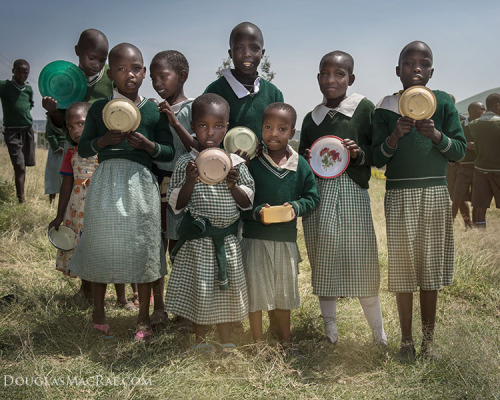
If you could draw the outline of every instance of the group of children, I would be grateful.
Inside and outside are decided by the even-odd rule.
[[[380,277],[377,247],[367,189],[373,165],[387,168],[385,207],[389,261],[389,290],[396,293],[402,338],[397,358],[402,362],[414,362],[416,355],[411,329],[413,293],[420,289],[423,339],[420,356],[431,359],[438,289],[453,282],[453,220],[445,179],[447,162],[464,158],[466,143],[458,113],[449,95],[436,89],[437,109],[432,119],[416,121],[398,114],[399,93],[383,98],[376,107],[363,95],[346,93],[355,80],[353,57],[339,50],[326,54],[320,61],[317,79],[324,101],[307,114],[303,121],[298,154],[288,143],[295,133],[296,114],[293,107],[283,102],[283,95],[274,85],[258,76],[257,69],[265,51],[262,31],[255,25],[245,21],[231,30],[229,54],[235,64],[193,101],[185,96],[183,88],[190,70],[184,55],[173,50],[156,54],[149,68],[153,86],[163,100],[158,106],[138,93],[147,72],[139,48],[124,42],[109,51],[109,69],[104,65],[106,57],[102,32],[83,33],[77,48],[80,66],[89,79],[109,79],[113,87],[90,106],[77,102],[65,112],[65,128],[76,146],[67,150],[61,171],[64,176],[57,217],[50,226],[64,223],[82,234],[70,259],[58,257],[58,268],[77,275],[93,289],[85,294],[93,297],[93,327],[106,338],[114,337],[103,310],[106,284],[138,283],[139,315],[135,340],[142,341],[151,336],[150,295],[153,289],[155,314],[161,318],[165,311],[193,322],[196,341],[193,350],[208,351],[214,346],[205,340],[207,326],[216,324],[222,351],[231,351],[235,347],[231,339],[232,325],[248,316],[254,342],[263,342],[262,311],[268,311],[271,327],[286,349],[292,349],[290,334],[290,310],[299,307],[298,266],[301,260],[297,245],[297,217],[302,217],[308,257],[311,265],[313,293],[318,296],[328,342],[338,342],[336,315],[338,297],[358,297],[373,335],[374,345],[387,347],[379,296]],[[236,126],[250,127],[262,143],[255,158],[250,161],[245,153],[230,154],[232,166],[225,180],[212,186],[201,182],[195,159],[203,149],[220,147],[227,129]],[[306,160],[311,157],[310,146],[324,135],[338,135],[351,157],[345,173],[328,180],[314,175]],[[396,70],[404,88],[427,84],[433,73],[433,54],[425,42],[410,42],[401,52]],[[135,132],[108,131],[102,119],[102,109],[111,98],[126,98],[138,105],[142,121]],[[285,223],[264,224],[263,208],[277,205],[291,205],[293,220]],[[173,260],[163,309],[166,246]],[[45,100],[50,117],[63,126],[53,107],[53,100]],[[85,216],[83,227],[79,218]]]

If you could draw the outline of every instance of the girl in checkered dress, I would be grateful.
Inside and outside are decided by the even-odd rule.
[[[353,67],[354,63],[350,55],[340,51],[334,51],[325,55],[321,60],[317,83],[326,100],[305,117],[302,128],[299,152],[310,158],[310,147],[318,139],[326,135],[335,135],[341,138],[344,146],[350,153],[350,162],[345,172],[334,179],[316,178],[320,200],[319,207],[303,219],[304,233],[308,255],[311,264],[313,293],[319,296],[321,311],[324,322],[326,339],[335,344],[338,338],[336,319],[337,297],[358,297],[371,329],[374,343],[386,347],[387,341],[383,326],[379,295],[379,268],[376,237],[373,226],[368,190],[368,183],[371,174],[370,165],[371,121],[374,105],[363,96],[356,94],[346,96],[347,89],[354,81]]]
[[[242,262],[241,249],[236,235],[241,209],[251,209],[254,193],[254,182],[242,158],[236,155],[230,155],[233,165],[224,181],[214,185],[208,185],[198,180],[199,173],[194,160],[198,154],[195,149],[191,153],[183,155],[176,164],[170,183],[167,198],[175,213],[186,212],[178,230],[179,240],[171,254],[175,256],[173,266],[166,293],[166,311],[193,321],[196,339],[195,350],[206,350],[212,347],[209,343],[205,343],[206,325],[216,324],[223,350],[235,348],[230,339],[231,323],[242,320],[248,313],[247,291]],[[200,149],[218,148],[223,139],[227,129],[229,116],[229,105],[223,98],[215,94],[203,94],[192,103],[192,130],[196,134]]]
[[[401,328],[401,347],[397,357],[402,362],[406,363],[415,361],[415,350],[412,334],[413,293],[420,288],[420,303],[423,336],[420,357],[433,358],[432,348],[438,288],[452,284],[454,263],[454,245],[452,212],[446,184],[446,168],[448,161],[461,160],[465,156],[466,142],[461,126],[458,113],[451,98],[447,93],[435,90],[436,108],[431,118],[415,120],[407,116],[401,116],[398,105],[401,93],[384,97],[377,106],[373,120],[373,162],[378,167],[386,165],[386,183],[385,208],[388,254],[388,287],[390,292],[395,292]],[[433,74],[433,55],[428,45],[418,40],[405,46],[401,52],[396,70],[405,90],[415,86],[425,86]]]

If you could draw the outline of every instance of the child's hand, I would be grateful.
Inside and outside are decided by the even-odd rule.
[[[50,113],[56,111],[57,109],[57,100],[47,96],[42,98],[42,107]]]
[[[262,141],[259,141],[259,142],[256,149],[256,153],[255,157],[260,157],[262,154],[264,147],[264,145]]]
[[[149,154],[153,154],[155,150],[155,144],[140,133],[135,131],[132,131],[127,134],[127,140],[130,146],[136,149],[147,151]]]
[[[292,207],[292,219],[293,221],[296,217],[295,209]],[[290,206],[292,205],[288,202],[286,202],[282,205],[285,206]]]
[[[245,161],[246,166],[248,167],[250,162],[250,157],[247,152],[240,149],[237,149],[235,153],[237,155],[243,158]]]
[[[233,188],[236,184],[239,176],[238,171],[236,167],[232,167],[229,172],[226,178],[226,182],[227,186],[229,189]]]
[[[48,226],[49,231],[52,227],[55,227],[56,231],[58,231],[59,227],[60,226],[62,222],[62,218],[58,217],[57,216],[54,220],[49,223],[49,228]]]
[[[186,173],[187,181],[190,181],[191,183],[195,183],[198,181],[199,177],[199,173],[195,162],[194,161],[190,161],[187,166],[186,169]]]
[[[125,132],[120,131],[116,130],[110,130],[103,136],[99,138],[98,137],[97,144],[100,149],[110,146],[116,145],[122,142],[126,137],[127,133]]]
[[[474,151],[475,151],[475,146],[474,142],[468,142],[467,145],[467,149]]]
[[[270,223],[267,223],[263,221],[263,217],[264,213],[263,210],[264,208],[268,208],[271,206],[267,203],[263,205],[263,206],[259,212],[259,216],[260,220],[263,225],[270,225]]]
[[[359,153],[359,148],[358,146],[353,140],[349,139],[343,139],[342,142],[344,147],[350,152],[350,156],[352,159],[356,159]]]
[[[399,138],[403,137],[406,134],[410,132],[412,128],[415,124],[415,120],[409,117],[402,117],[398,119],[393,135],[395,135]]]
[[[415,122],[415,126],[418,132],[424,136],[432,140],[432,141],[437,144],[441,142],[442,136],[440,132],[436,130],[434,125],[434,121],[429,119],[423,119],[425,120],[420,120]]]
[[[305,149],[303,156],[308,162],[311,158],[311,150],[309,149]]]
[[[172,110],[170,104],[166,101],[164,101],[159,104],[158,108],[160,112],[166,114],[167,118],[168,118],[169,124],[173,126],[177,124],[178,122],[177,118],[175,114]]]

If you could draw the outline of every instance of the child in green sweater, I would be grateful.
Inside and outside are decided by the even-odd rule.
[[[320,90],[324,97],[324,101],[307,114],[303,121],[299,151],[310,159],[310,148],[316,140],[327,135],[334,135],[342,139],[343,146],[350,152],[350,161],[344,173],[337,177],[330,179],[316,177],[320,199],[319,207],[310,215],[303,219],[304,233],[309,260],[311,265],[313,293],[318,296],[325,329],[325,338],[334,345],[338,341],[337,323],[337,297],[357,297],[372,331],[373,343],[386,347],[387,341],[384,330],[379,295],[380,277],[376,237],[373,225],[368,188],[368,184],[371,174],[371,127],[374,105],[363,96],[355,93],[347,96],[347,90],[354,82],[354,60],[349,54],[341,51],[334,51],[325,55],[321,60],[317,77]]]
[[[86,29],[81,34],[75,48],[75,52],[79,60],[78,66],[83,72],[87,80],[87,91],[85,96],[82,101],[92,103],[98,99],[107,97],[112,94],[113,86],[106,73],[108,68],[106,62],[108,51],[108,41],[105,35],[101,31],[94,29]],[[67,142],[71,142],[71,138],[64,126],[65,118],[65,110],[57,109],[57,101],[51,97],[44,97],[42,100],[42,105],[47,111],[46,138],[50,145],[47,159],[45,175],[45,194],[48,194],[50,203],[54,200],[56,195],[59,191],[62,182],[60,178],[59,171],[62,162],[64,150]]]
[[[9,154],[14,170],[16,193],[19,202],[23,203],[25,200],[24,190],[26,169],[27,166],[35,166],[35,153],[34,132],[32,128],[32,119],[30,111],[33,107],[33,91],[30,85],[26,81],[29,75],[30,69],[29,63],[25,60],[19,59],[14,62],[12,71],[14,79],[10,80],[0,81],[0,98],[2,102],[4,133],[4,139],[7,145]]]
[[[262,136],[261,128],[263,112],[269,104],[283,101],[283,96],[280,90],[271,83],[258,76],[258,67],[265,52],[262,32],[257,26],[249,22],[243,22],[234,27],[230,35],[230,48],[228,52],[234,64],[234,69],[228,69],[222,70],[222,76],[207,87],[204,93],[214,93],[218,94],[227,100],[230,106],[229,129],[238,126],[244,126],[250,128],[260,140]]]
[[[142,341],[151,335],[149,308],[151,289],[166,272],[165,256],[161,240],[160,197],[157,181],[151,171],[153,161],[167,161],[173,158],[172,138],[167,119],[162,118],[155,104],[137,93],[146,74],[142,54],[138,48],[128,43],[121,43],[110,51],[108,77],[117,85],[112,98],[125,98],[135,103],[139,109],[141,117],[140,124],[135,132],[109,131],[103,120],[103,109],[110,99],[97,100],[89,110],[77,152],[82,157],[89,157],[98,154],[99,165],[93,175],[85,205],[85,225],[81,239],[67,267],[83,279],[93,282],[93,298],[94,302],[93,327],[107,337],[113,337],[110,328],[106,321],[104,310],[104,299],[107,283],[137,282],[139,295],[139,315],[135,341]]]
[[[423,338],[420,356],[424,358],[434,358],[432,348],[438,289],[451,284],[453,279],[454,255],[453,223],[450,201],[446,185],[446,168],[448,161],[461,160],[465,156],[466,142],[461,126],[458,113],[449,94],[433,90],[438,104],[432,119],[416,120],[399,115],[398,103],[400,94],[387,96],[380,101],[376,108],[373,121],[373,139],[372,144],[374,165],[378,167],[386,165],[386,184],[385,207],[388,253],[388,290],[396,293],[402,338],[398,359],[405,363],[415,361],[415,350],[412,334],[412,310],[413,294],[420,286],[420,300]],[[425,86],[433,74],[433,54],[428,45],[420,41],[414,41],[405,46],[401,52],[396,70],[405,90],[416,85]]]
[[[476,227],[486,228],[486,211],[490,206],[493,197],[495,199],[496,207],[500,209],[500,159],[499,155],[500,149],[500,93],[491,93],[486,100],[486,112],[481,116],[470,124],[470,130],[476,151],[474,161],[474,181],[472,197],[472,203],[475,210],[476,208]]]
[[[296,219],[310,212],[318,205],[319,199],[314,175],[306,160],[298,155],[288,143],[295,133],[296,112],[290,105],[283,103],[274,103],[265,108],[262,126],[263,140],[266,147],[261,155],[250,162],[249,170],[255,181],[255,196],[253,210],[244,212],[244,226],[242,247],[249,302],[249,319],[254,342],[264,341],[262,326],[262,311],[274,311],[279,339],[286,348],[290,348],[290,309],[298,308],[300,304],[298,288],[298,265],[301,260],[299,250],[296,243],[297,235]],[[263,208],[279,205],[292,205],[292,218],[290,222],[268,224],[263,221]]]

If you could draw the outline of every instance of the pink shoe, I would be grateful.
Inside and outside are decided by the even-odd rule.
[[[142,326],[143,327],[138,327],[134,337],[134,342],[144,342],[153,335],[153,333],[152,329],[148,327]]]
[[[93,323],[93,328],[106,339],[110,339],[114,338],[114,336],[109,326],[109,324],[99,324]]]

